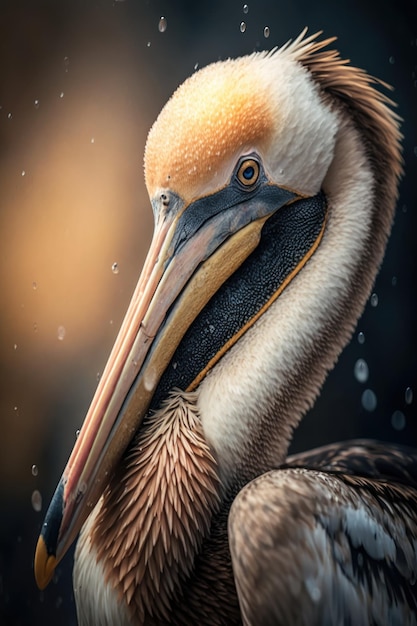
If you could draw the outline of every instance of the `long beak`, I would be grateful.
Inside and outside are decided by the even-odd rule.
[[[103,492],[116,465],[141,423],[160,379],[188,327],[220,286],[243,262],[258,244],[263,224],[271,212],[264,209],[237,213],[234,206],[219,212],[184,235],[184,213],[192,208],[185,209],[178,197],[175,201],[175,210],[160,212],[151,246],[144,267],[116,341],[75,445],[49,507],[37,545],[34,565],[36,582],[42,590],[49,582],[56,566],[68,549]],[[283,189],[280,206],[293,199],[294,194]]]

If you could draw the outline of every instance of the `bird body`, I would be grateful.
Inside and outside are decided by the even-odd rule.
[[[213,64],[191,76],[173,95],[150,130],[145,152],[145,179],[155,216],[155,233],[143,272],[83,427],[48,512],[37,549],[35,570],[39,586],[46,585],[56,564],[82,527],[75,555],[74,588],[80,625],[191,624],[384,624],[416,624],[417,526],[417,451],[363,442],[329,448],[286,459],[293,431],[313,403],[326,376],[349,339],[370,292],[391,227],[401,167],[399,121],[367,75],[342,61],[337,52],[322,50],[329,42],[302,35],[279,50]]]

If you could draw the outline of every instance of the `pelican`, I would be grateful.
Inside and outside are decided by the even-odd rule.
[[[79,626],[131,626],[139,624],[227,625],[417,624],[417,452],[411,448],[360,440],[287,457],[293,431],[313,404],[327,375],[350,336],[369,296],[390,232],[402,168],[400,123],[390,100],[376,88],[377,81],[327,48],[334,41],[303,33],[279,49],[209,65],[186,79],[163,108],[149,134],[144,158],[145,180],[155,218],[154,235],[142,273],[84,423],[50,505],[37,544],[34,567],[38,586],[43,589],[78,533],[73,579]]]

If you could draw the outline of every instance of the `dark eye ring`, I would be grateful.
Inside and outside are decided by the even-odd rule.
[[[237,172],[237,176],[240,183],[246,187],[253,186],[257,181],[259,177],[260,172],[260,168],[259,164],[255,159],[249,158],[242,161]]]

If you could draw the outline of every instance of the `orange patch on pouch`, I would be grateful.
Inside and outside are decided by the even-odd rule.
[[[261,145],[272,129],[273,120],[268,103],[266,88],[257,76],[257,66],[252,57],[211,64],[192,76],[180,86],[162,110],[148,136],[145,154],[145,179],[150,197],[154,196],[159,188],[169,188],[180,196],[188,203],[198,197],[223,186],[232,172],[225,170],[231,159],[238,158],[242,150]]]

